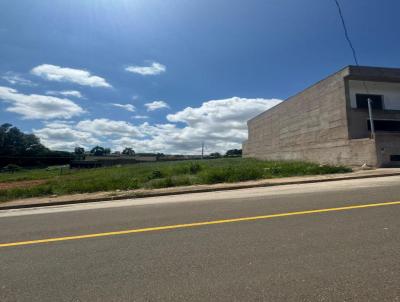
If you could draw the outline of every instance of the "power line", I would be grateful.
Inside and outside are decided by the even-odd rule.
[[[353,56],[355,62],[358,67],[359,65],[359,64],[356,52],[351,40],[349,36],[347,27],[342,11],[340,4],[338,0],[334,0],[338,9],[338,11],[342,24],[344,32],[345,37],[351,49]]]
[[[348,28],[345,21],[342,11],[341,6],[338,0],[334,0],[334,1],[336,4],[341,21],[344,32],[345,37],[351,49],[353,56],[353,58],[357,66],[359,66],[359,62],[358,60],[356,51],[350,38],[348,32]],[[369,90],[365,82],[366,81],[362,81],[364,88],[367,94],[369,94]]]
[[[357,66],[359,66],[359,62],[358,61],[356,52],[348,33],[347,25],[346,25],[339,1],[338,0],[334,0],[338,9],[338,11],[342,24],[344,32],[345,37],[352,51],[353,57],[355,62]],[[371,130],[371,139],[375,139],[374,123],[372,113],[372,108],[371,106],[372,102],[371,98],[368,98],[369,119],[370,120]],[[365,90],[367,94],[369,94],[369,90],[367,85],[366,84],[365,80],[362,81]]]

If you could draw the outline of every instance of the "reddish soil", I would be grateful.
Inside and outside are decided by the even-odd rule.
[[[26,188],[36,186],[44,183],[48,181],[46,180],[29,180],[25,181],[20,181],[6,182],[0,183],[0,190],[10,189],[17,188]]]

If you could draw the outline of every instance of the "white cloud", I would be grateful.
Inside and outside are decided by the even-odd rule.
[[[148,119],[149,117],[150,116],[142,115],[136,115],[131,118],[138,119]]]
[[[28,95],[20,93],[17,90],[7,87],[0,86],[0,99],[11,105],[5,109],[6,111],[16,113],[22,115],[24,119],[41,119],[45,120],[50,119],[68,119],[86,112],[81,107],[70,100],[65,98],[59,98],[51,96],[32,94]]]
[[[89,71],[64,67],[53,65],[48,64],[44,64],[33,68],[30,72],[35,75],[43,78],[50,81],[66,82],[70,82],[75,83],[81,85],[93,87],[112,87],[104,78],[97,76],[92,75]]]
[[[77,129],[91,133],[95,135],[103,137],[110,136],[121,136],[125,135],[137,137],[143,136],[136,126],[124,121],[118,121],[101,118],[99,119],[89,120],[84,120],[79,122],[76,126]]]
[[[88,150],[96,145],[110,146],[111,140],[127,135],[132,139],[144,137],[139,131],[139,127],[124,121],[118,121],[106,119],[96,119],[92,120],[84,120],[77,123],[71,123],[67,121],[60,121],[46,122],[44,127],[41,129],[33,129],[34,134],[38,136],[43,144],[51,149],[66,150],[72,151],[77,146],[83,147]]]
[[[148,103],[145,104],[146,108],[147,106],[147,111],[153,111],[164,108],[170,108],[168,104],[164,101],[160,100],[161,101],[155,101]]]
[[[20,75],[16,73],[9,71],[10,72],[6,72],[1,78],[9,83],[13,85],[34,86],[38,86],[30,80],[24,78]]]
[[[49,121],[43,121],[44,123],[47,127],[56,128],[60,128],[71,125],[75,124],[75,122],[71,120],[53,120]]]
[[[72,151],[76,147],[83,147],[88,149],[96,145],[101,143],[101,141],[93,136],[91,133],[78,130],[74,129],[72,125],[68,123],[60,122],[54,122],[52,123],[46,123],[46,127],[41,129],[36,130],[36,129],[33,130],[34,134],[38,136],[43,144],[48,147],[55,150],[68,150]]]
[[[177,136],[172,139],[176,149],[182,152],[187,148],[190,150],[199,150],[202,141],[204,141],[208,151],[224,151],[231,148],[241,148],[241,144],[247,137],[247,120],[268,109],[280,103],[282,100],[274,99],[264,99],[260,98],[252,99],[234,97],[226,99],[205,101],[201,106],[196,108],[188,107],[181,111],[167,116],[167,120],[173,123],[182,122],[187,125],[173,133]]]
[[[131,104],[124,104],[112,103],[114,104],[110,104],[116,107],[122,108],[128,111],[133,112],[135,111],[135,106]]]
[[[240,148],[242,143],[247,137],[247,120],[268,109],[280,103],[282,100],[274,99],[251,99],[235,97],[227,99],[206,101],[200,107],[194,108],[188,107],[181,111],[167,116],[169,123],[152,125],[145,123],[136,128],[146,137],[144,139],[138,138],[134,138],[124,135],[111,141],[114,148],[122,149],[125,145],[134,146],[135,150],[144,151],[161,152],[166,153],[199,154],[201,150],[201,144],[205,141],[206,152],[224,152],[229,149]],[[178,127],[178,122],[186,124],[183,128]]]
[[[247,126],[242,122],[280,103],[282,101],[278,99],[264,99],[260,98],[252,99],[233,97],[232,98],[217,100],[211,100],[203,103],[200,107],[196,108],[188,107],[174,114],[168,114],[167,119],[171,122],[183,122],[192,127],[193,127],[199,124],[216,124],[221,127],[225,125],[226,122],[230,123],[229,128],[234,125],[235,129],[239,124],[242,128]]]
[[[129,66],[125,68],[126,71],[142,75],[146,76],[147,75],[158,75],[165,72],[166,70],[166,66],[162,64],[156,62],[152,62],[150,66]]]
[[[278,104],[282,100],[274,99],[252,99],[234,97],[227,99],[206,101],[201,106],[194,108],[188,107],[178,112],[166,116],[169,123],[159,124],[150,124],[146,122],[137,126],[129,122],[104,119],[85,120],[73,125],[63,126],[82,133],[93,139],[99,141],[102,145],[110,147],[114,150],[121,150],[127,146],[132,147],[137,151],[190,154],[199,154],[201,150],[201,144],[205,141],[206,152],[224,152],[229,149],[240,148],[242,143],[247,137],[247,120],[268,109]],[[185,123],[181,128],[178,123]],[[46,141],[51,140],[46,136]],[[77,141],[81,142],[82,138]]]
[[[51,95],[55,95],[70,96],[78,98],[83,98],[83,96],[79,91],[75,90],[67,90],[65,91],[46,91],[46,94]]]

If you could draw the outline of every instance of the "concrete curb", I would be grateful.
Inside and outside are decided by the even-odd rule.
[[[26,204],[10,205],[9,206],[0,204],[0,211],[7,210],[29,208],[43,207],[61,205],[69,205],[105,201],[120,200],[134,198],[140,198],[155,197],[177,195],[199,193],[235,190],[262,187],[268,187],[286,185],[300,184],[317,183],[335,181],[382,177],[396,176],[400,175],[400,171],[396,172],[392,172],[381,174],[355,175],[343,175],[336,177],[333,174],[331,178],[326,178],[326,174],[325,178],[315,179],[308,179],[279,182],[275,182],[267,183],[269,182],[257,183],[239,183],[224,187],[217,185],[211,185],[204,187],[195,188],[191,187],[185,190],[185,187],[176,187],[176,191],[159,192],[150,190],[145,192],[134,192],[123,195],[123,194],[116,196],[107,196],[96,198],[89,198],[61,201],[47,202]]]

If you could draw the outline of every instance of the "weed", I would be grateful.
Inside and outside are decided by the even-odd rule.
[[[270,178],[351,172],[349,167],[322,165],[312,163],[295,161],[263,161],[254,159],[236,158],[221,158],[210,160],[143,163],[118,167],[108,167],[83,170],[67,170],[60,176],[57,170],[48,169],[23,170],[12,173],[0,173],[0,182],[24,180],[48,179],[48,182],[32,187],[0,190],[0,201],[22,198],[56,194],[59,195],[77,193],[136,189],[141,188],[161,188],[197,184],[210,184],[226,182],[234,182]]]

